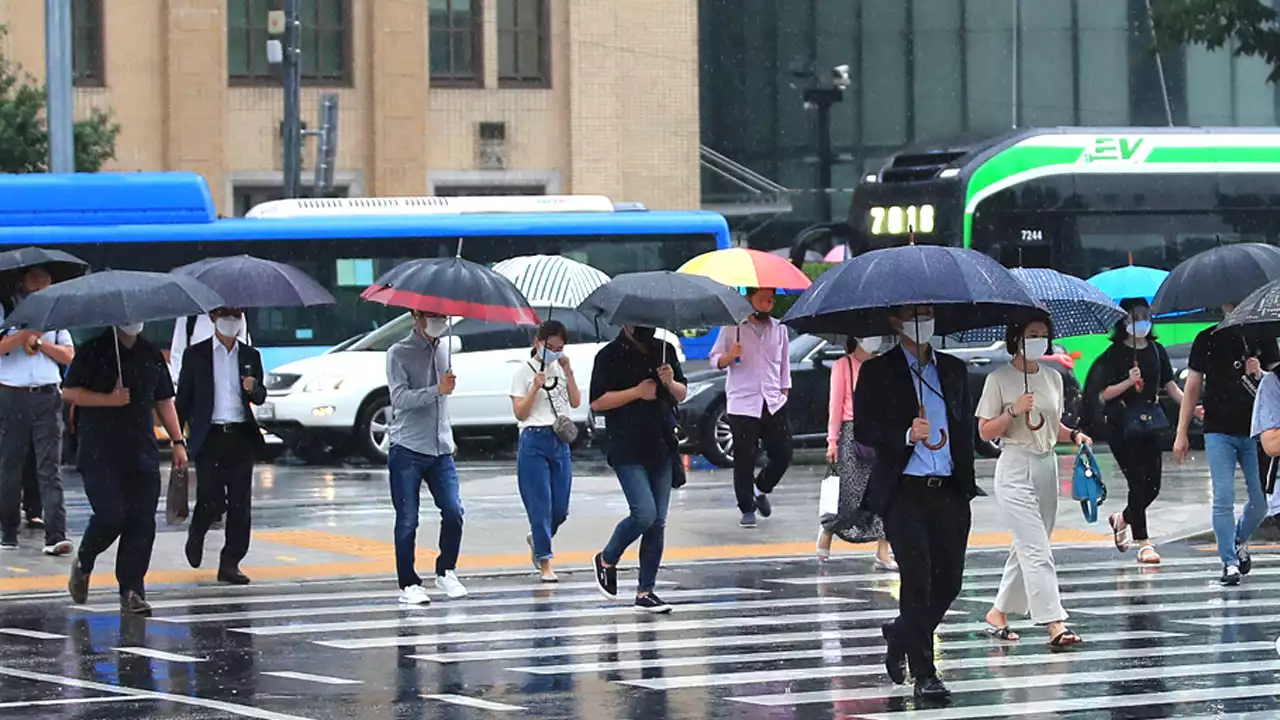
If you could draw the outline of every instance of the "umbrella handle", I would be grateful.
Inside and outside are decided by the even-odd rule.
[[[1024,422],[1027,428],[1032,431],[1037,431],[1043,427],[1046,421],[1042,413],[1036,413],[1039,417],[1038,424],[1032,424],[1029,413],[1024,416]]]
[[[926,439],[921,443],[927,448],[932,451],[940,450],[946,446],[948,442],[948,434],[945,428],[939,428],[940,440],[935,444]],[[919,417],[922,419],[927,419],[926,407],[922,404],[919,407]]]

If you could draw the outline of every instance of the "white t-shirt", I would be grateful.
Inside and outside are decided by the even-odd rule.
[[[976,418],[990,420],[995,419],[1012,407],[1025,392],[1024,387],[1035,395],[1035,408],[1029,415],[1033,424],[1043,416],[1045,424],[1037,430],[1030,430],[1025,417],[1017,417],[1003,438],[1006,443],[1020,447],[1036,454],[1047,454],[1053,452],[1059,436],[1063,409],[1063,382],[1060,373],[1040,363],[1037,372],[1025,376],[1025,387],[1023,373],[1009,364],[1002,365],[988,375],[975,412]]]
[[[554,385],[550,391],[557,412],[553,411],[547,392],[543,391],[538,392],[530,412],[527,418],[517,423],[520,430],[530,427],[553,427],[557,414],[569,415],[570,411],[568,394],[567,379],[558,363],[551,363],[545,368],[546,382],[545,388]],[[522,398],[526,396],[532,384],[540,362],[531,358],[521,364],[513,376],[509,393],[512,398]]]

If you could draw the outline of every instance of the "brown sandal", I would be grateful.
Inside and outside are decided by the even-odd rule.
[[[1083,641],[1081,637],[1071,629],[1067,629],[1051,639],[1049,643],[1051,648],[1059,649],[1068,647],[1082,643]]]

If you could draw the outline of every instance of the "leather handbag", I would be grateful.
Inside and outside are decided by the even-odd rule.
[[[1074,465],[1072,492],[1072,498],[1080,503],[1085,518],[1088,523],[1096,523],[1098,516],[1098,507],[1105,502],[1107,491],[1102,479],[1100,468],[1090,448],[1086,445],[1082,445],[1077,454]]]
[[[1147,436],[1167,431],[1171,426],[1167,415],[1158,403],[1147,401],[1142,401],[1134,404],[1125,404],[1123,410],[1123,428],[1126,436]]]
[[[188,468],[175,466],[171,468],[166,496],[166,520],[168,525],[181,525],[188,517],[190,512],[189,501],[189,489],[190,477]]]
[[[566,414],[562,414],[557,410],[551,389],[544,385],[543,389],[547,396],[550,406],[555,417],[552,427],[554,432],[560,440],[568,444],[571,444],[576,441],[579,431],[575,422]]]

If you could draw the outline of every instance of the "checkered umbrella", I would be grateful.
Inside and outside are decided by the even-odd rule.
[[[1106,293],[1081,279],[1049,269],[1019,269],[1009,271],[1026,289],[1030,295],[1048,309],[1055,336],[1061,338],[1109,332],[1126,314]],[[955,335],[961,342],[996,342],[1005,339],[1006,326],[1000,325],[976,329]]]

